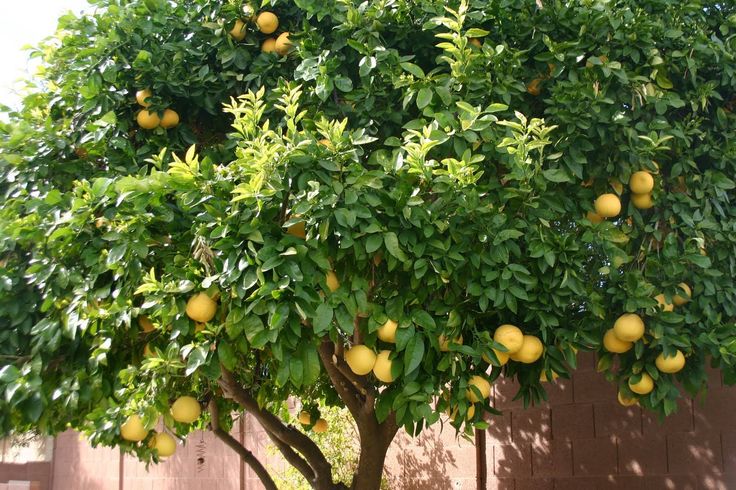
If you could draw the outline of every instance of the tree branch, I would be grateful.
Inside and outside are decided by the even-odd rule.
[[[337,356],[334,356],[335,350],[335,346],[330,340],[323,340],[318,350],[323,365],[334,387],[359,426],[361,425],[362,413],[365,401],[359,390],[354,386],[353,381],[346,376],[336,365],[338,361]]]
[[[253,453],[246,448],[230,434],[221,428],[219,422],[219,410],[215,400],[211,399],[209,403],[209,409],[211,421],[211,428],[214,434],[228,446],[240,455],[242,460],[252,468],[267,490],[278,490],[277,486],[266,469]]]
[[[363,376],[359,376],[354,374],[343,358],[343,346],[340,344],[336,344],[325,338],[320,347],[320,356],[325,363],[324,354],[341,374],[353,387],[358,393],[364,397],[375,395],[375,391],[373,387],[367,383],[367,379]],[[326,352],[321,352],[323,348]]]
[[[314,476],[306,479],[317,488],[326,488],[326,485],[332,485],[332,468],[317,445],[307,436],[291,426],[287,426],[277,417],[259,406],[255,398],[237,382],[232,372],[221,366],[221,377],[218,382],[226,396],[232,399],[254,415],[275,443],[279,446],[277,440],[294,454],[288,454],[294,461],[289,462],[302,471],[307,463]],[[292,450],[292,448],[301,453],[303,459]]]

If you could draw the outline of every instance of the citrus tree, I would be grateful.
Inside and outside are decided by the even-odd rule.
[[[619,400],[667,415],[676,409],[677,397],[706,389],[705,364],[720,368],[727,383],[735,381],[736,233],[735,183],[736,9],[730,2],[690,0],[548,1],[264,0],[261,5],[210,0],[91,0],[87,15],[62,17],[57,34],[30,52],[43,63],[19,110],[6,109],[0,151],[0,430],[54,433],[70,427],[87,433],[92,443],[119,447],[149,462],[170,455],[190,430],[210,428],[241,455],[270,489],[276,486],[256,456],[228,435],[236,413],[246,411],[258,420],[282,455],[316,489],[347,488],[333,481],[331,464],[310,436],[328,429],[319,407],[344,406],[350,411],[360,436],[360,455],[351,488],[378,489],[387,448],[400,428],[413,435],[440,421],[468,434],[492,422],[491,383],[499,377],[516,379],[526,405],[545,399],[544,380],[570,376],[578,350],[598,351],[599,368],[619,389]],[[287,401],[302,407],[289,413]]]

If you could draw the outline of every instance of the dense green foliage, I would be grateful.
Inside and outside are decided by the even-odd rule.
[[[374,407],[379,421],[391,415],[412,434],[439,420],[449,401],[465,413],[468,377],[487,371],[495,327],[509,322],[544,340],[542,360],[494,367],[488,378],[516,377],[527,403],[545,398],[540,373],[567,375],[575,366],[575,350],[601,350],[599,367],[620,385],[646,371],[655,379],[655,390],[638,401],[663,415],[673,411],[682,386],[693,394],[705,388],[705,362],[721,368],[728,383],[736,381],[736,223],[735,192],[736,8],[729,3],[697,0],[534,1],[274,0],[254,9],[274,11],[294,45],[287,57],[260,52],[265,36],[250,22],[245,40],[237,43],[227,34],[244,7],[237,1],[94,0],[88,16],[61,18],[58,34],[33,53],[44,60],[40,83],[0,128],[0,393],[0,432],[37,426],[50,433],[71,426],[87,432],[95,443],[120,444],[148,458],[148,448],[121,441],[116,427],[135,410],[152,423],[178,394],[194,394],[202,400],[218,397],[221,366],[233,371],[264,407],[288,420],[284,402],[291,395],[308,404],[342,404],[316,353],[322,338],[346,346],[359,339],[371,347],[392,350],[394,381],[379,393]],[[598,224],[586,219],[596,197],[641,169],[655,175],[654,208],[636,209],[625,184],[622,215]],[[616,361],[601,349],[602,334],[625,312],[638,312],[646,322],[646,336]],[[175,107],[183,122],[174,129],[141,130],[135,123],[135,91],[151,87],[153,110]],[[199,332],[184,313],[187,298],[201,289],[220,297],[217,317]],[[653,363],[657,354],[680,349],[688,363],[678,375],[660,374]],[[673,298],[681,281],[692,286],[694,300],[667,313],[658,309],[655,294]],[[399,322],[396,345],[382,343],[374,333],[389,317]],[[484,427],[483,412],[494,412],[487,400],[466,425],[457,417],[457,428]],[[288,226],[305,221],[307,240],[285,233]],[[324,278],[334,269],[342,286],[331,293]],[[144,334],[135,319],[150,316],[157,329]],[[438,336],[465,339],[442,353]],[[182,436],[192,427],[173,425]],[[156,355],[143,357],[147,343]]]

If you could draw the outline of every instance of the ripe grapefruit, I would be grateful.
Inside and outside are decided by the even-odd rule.
[[[613,328],[614,333],[619,340],[626,342],[635,342],[640,339],[641,339],[645,331],[645,325],[642,319],[637,314],[629,313],[620,316],[616,321]]]
[[[206,323],[213,319],[217,310],[217,303],[213,300],[204,292],[201,292],[189,298],[186,307],[186,313],[188,317],[196,322]]]
[[[377,357],[373,350],[363,344],[354,345],[354,346],[344,353],[344,358],[351,370],[358,375],[366,375],[372,371]]]

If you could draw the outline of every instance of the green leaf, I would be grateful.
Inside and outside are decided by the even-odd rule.
[[[414,310],[412,313],[412,320],[418,325],[425,328],[432,330],[436,329],[436,324],[432,316],[427,312],[423,310]]]
[[[207,357],[207,352],[202,346],[198,346],[192,349],[187,358],[187,364],[185,374],[188,376],[205,364]]]
[[[318,354],[315,346],[311,345],[306,345],[301,350],[301,357],[303,368],[303,383],[305,386],[309,386],[315,383],[319,378],[321,370],[321,366]]]
[[[404,352],[405,375],[408,375],[418,368],[423,358],[425,350],[424,342],[422,336],[414,336],[409,341]]]
[[[384,239],[382,235],[377,234],[373,234],[367,237],[366,244],[366,252],[370,254],[373,253],[379,249],[383,243]]]
[[[410,73],[416,77],[420,79],[424,79],[426,75],[422,69],[418,66],[412,63],[407,62],[403,62],[399,64],[404,70]]]
[[[327,303],[323,303],[318,306],[314,320],[313,325],[314,333],[318,335],[319,334],[329,329],[333,319],[333,308],[326,304]]]
[[[420,89],[417,96],[416,102],[417,106],[420,110],[425,108],[431,103],[433,96],[433,91],[429,88],[425,87]]]
[[[397,235],[393,232],[387,232],[383,234],[383,236],[385,245],[388,252],[393,256],[399,260],[403,262],[409,260],[405,254],[401,249],[399,243]]]

